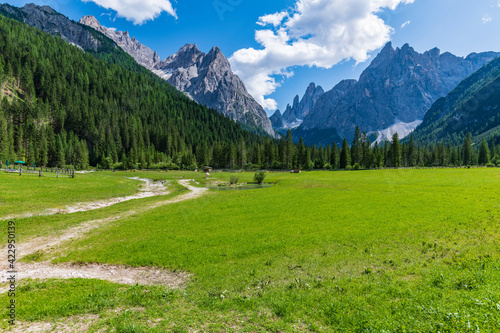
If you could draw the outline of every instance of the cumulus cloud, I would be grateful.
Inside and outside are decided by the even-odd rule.
[[[123,17],[137,25],[137,24],[141,24],[149,20],[153,20],[160,15],[164,11],[176,18],[177,18],[176,12],[171,3],[170,0],[81,0],[85,2],[93,2],[104,8],[116,11],[118,16]]]
[[[231,64],[234,70],[244,81],[249,91],[263,107],[269,110],[275,109],[277,105],[276,101],[265,97],[274,92],[280,83],[276,81],[276,76],[290,77],[294,73],[289,69],[295,66],[314,66],[324,68],[330,68],[345,59],[354,59],[358,62],[365,62],[369,57],[369,52],[378,49],[390,40],[393,28],[388,25],[376,14],[386,9],[395,10],[399,4],[412,4],[415,0],[297,0],[294,7],[278,13],[260,17],[257,24],[263,27],[255,32],[255,39],[262,47],[258,49],[252,48],[242,49],[235,52],[230,59]]]
[[[256,23],[262,26],[266,26],[266,25],[270,24],[276,27],[282,23],[283,19],[287,16],[287,12],[281,12],[279,13],[271,14],[260,17],[258,22]]]
[[[483,24],[484,24],[488,23],[492,21],[492,18],[488,15],[484,15],[482,18],[482,20]]]
[[[401,29],[405,28],[407,26],[411,23],[411,21],[407,21],[401,25]]]

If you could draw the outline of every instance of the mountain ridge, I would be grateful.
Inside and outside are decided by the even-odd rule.
[[[342,137],[351,138],[357,125],[365,132],[384,130],[399,122],[411,123],[417,120],[422,120],[426,112],[438,98],[445,96],[465,78],[473,73],[487,63],[500,55],[494,52],[472,53],[466,57],[457,57],[448,52],[443,53],[437,48],[421,53],[416,52],[409,44],[405,44],[400,48],[393,48],[392,43],[388,42],[385,46],[355,82],[342,94],[342,98],[337,98],[337,93],[332,93],[333,99],[329,101],[329,91],[322,95],[311,112],[306,117],[300,127],[302,132],[333,129]],[[333,90],[338,89],[336,85]]]
[[[157,53],[130,36],[128,32],[119,31],[102,26],[94,16],[86,16],[81,19],[80,23],[95,29],[114,41],[136,60],[140,64],[149,69],[200,104],[213,108],[232,119],[250,126],[263,129],[268,135],[275,136],[271,123],[264,110],[253,98],[248,92],[244,84],[238,76],[233,73],[229,62],[218,47],[214,47],[207,53],[200,51],[196,44],[187,44],[180,48],[179,51],[165,59],[161,60]]]

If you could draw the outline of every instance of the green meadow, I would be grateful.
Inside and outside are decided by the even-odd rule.
[[[32,280],[22,282],[18,295],[17,319],[24,322],[59,321],[89,314],[98,315],[89,331],[142,332],[488,332],[500,331],[500,173],[497,168],[386,170],[340,172],[268,173],[265,181],[272,187],[235,191],[208,190],[202,197],[141,211],[142,206],[187,193],[175,180],[194,179],[191,185],[203,187],[208,182],[228,182],[231,176],[239,176],[239,182],[252,182],[253,173],[212,173],[208,181],[203,174],[192,172],[124,172],[78,175],[75,179],[31,178],[0,174],[0,216],[123,195],[137,192],[138,182],[124,178],[137,176],[167,181],[171,192],[165,196],[134,200],[97,210],[64,215],[30,217],[16,220],[18,231],[25,240],[41,235],[57,234],[70,226],[131,211],[135,213],[107,224],[65,244],[54,253],[38,253],[22,260],[108,264],[162,267],[191,274],[184,289],[170,289],[159,286],[121,285],[99,280],[70,279]],[[3,293],[0,304],[7,304],[9,298]]]

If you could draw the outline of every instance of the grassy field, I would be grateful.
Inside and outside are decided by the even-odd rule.
[[[500,331],[500,169],[434,169],[430,170],[384,170],[351,172],[269,173],[265,181],[275,184],[267,188],[241,191],[210,191],[201,198],[160,207],[129,216],[72,241],[59,251],[53,262],[84,262],[163,267],[192,274],[185,290],[171,290],[161,287],[126,286],[100,281],[76,279],[25,282],[18,297],[18,319],[25,321],[59,320],[63,318],[92,314],[100,315],[90,330],[106,328],[120,332],[208,331],[289,332],[485,332]],[[149,198],[124,203],[97,211],[57,216],[20,219],[17,226],[28,239],[46,231],[55,232],[90,219],[136,208],[159,198]],[[109,196],[125,189],[113,189],[113,185],[125,187],[123,177],[138,176],[132,173],[97,173],[77,177],[88,189],[79,189],[72,197],[61,196],[64,190],[53,195],[69,203],[76,201],[95,184],[110,189]],[[181,177],[194,179],[203,186],[205,180],[201,174],[191,172],[140,173],[140,177],[174,181]],[[16,201],[15,189],[25,186],[24,179],[3,177],[0,184],[7,202]],[[232,174],[212,173],[214,180],[227,181]],[[241,173],[239,181],[251,181],[253,173]],[[53,198],[36,207],[53,207]],[[183,191],[174,185],[170,198]],[[6,295],[0,297],[0,303],[8,304]],[[50,259],[42,254],[36,260]]]
[[[28,213],[40,213],[46,209],[61,208],[67,205],[80,202],[88,202],[106,199],[113,197],[120,197],[136,193],[142,182],[129,180],[122,177],[113,177],[109,175],[91,173],[84,175],[77,174],[73,180],[67,176],[57,178],[47,173],[45,177],[39,178],[37,174],[30,174],[26,173],[20,176],[16,173],[6,173],[0,170],[0,219],[6,216],[17,215]]]

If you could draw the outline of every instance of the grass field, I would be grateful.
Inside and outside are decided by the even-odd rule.
[[[40,261],[105,263],[134,266],[157,266],[192,274],[184,290],[171,290],[163,287],[125,286],[102,281],[77,279],[24,282],[18,297],[18,319],[22,321],[52,321],[92,314],[100,315],[89,329],[94,330],[104,328],[121,332],[207,331],[290,332],[485,332],[500,331],[500,169],[477,169],[387,170],[349,172],[269,173],[265,181],[273,183],[273,187],[241,191],[210,191],[200,198],[164,206],[134,214],[102,227],[68,243],[54,255],[32,258]],[[50,187],[53,192],[48,198],[40,190],[31,195],[41,200],[33,210],[74,202],[93,192],[93,186],[99,186],[101,197],[122,195],[136,189],[137,183],[124,178],[138,173],[95,173],[62,182]],[[26,239],[42,234],[59,232],[70,225],[138,208],[158,197],[126,202],[100,210],[57,216],[25,218],[17,221],[18,228]],[[0,206],[0,216],[32,208],[18,195],[18,189],[43,188],[54,180],[21,178],[1,174],[0,186],[7,207]],[[190,172],[139,173],[141,177],[171,181],[173,198],[183,190],[173,182],[180,177],[195,179],[202,187],[205,181],[202,174]],[[213,173],[211,177],[227,181],[232,174]],[[242,173],[239,181],[252,181],[253,173]],[[3,294],[0,303],[7,304],[8,298]]]
[[[114,177],[107,175],[91,173],[86,175],[77,175],[73,180],[67,176],[57,178],[50,176],[45,176],[39,179],[38,174],[30,174],[26,173],[20,176],[16,173],[5,173],[1,170],[0,175],[0,219],[5,216],[18,215],[26,213],[40,213],[46,209],[60,208],[64,206],[79,202],[87,202],[115,197],[119,197],[129,195],[137,191],[141,184],[137,181],[132,181],[119,177]]]

